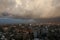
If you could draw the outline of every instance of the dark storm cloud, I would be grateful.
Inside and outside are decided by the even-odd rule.
[[[24,18],[49,18],[60,17],[60,0],[0,0],[0,16],[3,14],[1,13],[8,12],[2,15],[5,16],[9,17],[8,16],[7,13],[8,13],[10,17],[14,17],[19,18],[23,17]]]

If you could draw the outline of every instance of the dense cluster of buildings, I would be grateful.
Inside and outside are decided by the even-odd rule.
[[[0,25],[0,40],[60,40],[60,24],[3,24],[5,25]]]

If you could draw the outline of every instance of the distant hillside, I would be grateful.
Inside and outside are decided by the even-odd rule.
[[[55,17],[57,18],[50,18],[46,19],[48,18],[44,19],[36,19],[37,22],[41,22],[44,23],[49,22],[53,22],[57,23],[55,22],[60,23],[60,17]]]
[[[25,18],[16,19],[10,18],[0,18],[0,24],[8,24],[21,23],[49,23],[47,22],[56,23],[60,23],[60,17],[57,17],[55,18],[43,19],[31,19],[27,18],[29,19]]]

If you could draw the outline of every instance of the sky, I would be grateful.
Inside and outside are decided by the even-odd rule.
[[[7,18],[7,17],[12,18],[51,18],[60,17],[60,0],[0,0],[0,17],[4,17]]]

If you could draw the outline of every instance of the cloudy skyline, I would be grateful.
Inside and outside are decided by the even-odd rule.
[[[60,0],[0,0],[0,17],[6,16],[9,17],[15,17],[20,18],[21,17],[26,18],[24,17],[29,18],[51,18],[60,17]]]

